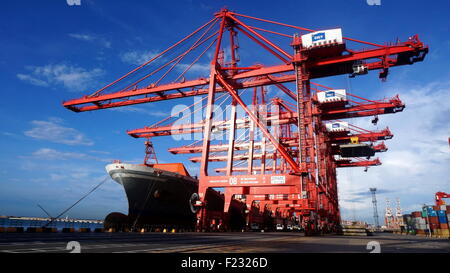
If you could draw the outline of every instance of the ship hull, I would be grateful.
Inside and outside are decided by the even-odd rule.
[[[136,229],[151,227],[173,227],[194,228],[197,222],[197,209],[194,205],[198,198],[198,180],[186,175],[145,165],[117,163],[106,165],[106,170],[113,180],[122,185],[127,196],[129,208],[127,216],[119,213],[112,213],[105,218],[105,228],[111,227],[123,230]],[[245,224],[245,217],[244,215],[245,205],[239,201],[233,200],[231,204],[227,219],[228,225],[230,229],[237,230],[241,229]],[[224,198],[222,194],[212,189],[208,189],[205,197],[206,205],[205,209],[215,215],[221,215],[224,210]],[[221,221],[214,221],[217,223]]]
[[[128,222],[131,226],[154,225],[182,225],[184,226],[195,225],[196,217],[195,208],[192,206],[191,199],[196,192],[198,187],[197,181],[193,178],[162,170],[143,165],[129,164],[123,164],[119,163],[106,166],[108,172],[112,179],[123,186],[128,200]]]

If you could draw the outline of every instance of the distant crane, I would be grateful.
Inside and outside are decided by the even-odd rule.
[[[396,200],[397,204],[395,217],[395,221],[398,228],[401,228],[399,227],[404,226],[403,215],[402,210],[400,204],[400,200],[398,197]]]
[[[390,201],[387,197],[386,199],[385,217],[385,222],[386,226],[388,229],[393,227],[393,215],[390,203]]]
[[[446,198],[450,198],[450,194],[443,192],[437,192],[435,195],[436,204],[437,206],[446,205],[445,201],[441,199]]]

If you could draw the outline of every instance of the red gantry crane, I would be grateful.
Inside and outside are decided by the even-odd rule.
[[[448,194],[444,192],[438,192],[435,194],[436,206],[439,206],[446,205],[445,201],[441,199],[447,198],[450,198],[450,194]]]
[[[111,83],[89,95],[64,102],[63,106],[75,112],[81,112],[198,96],[205,97],[177,114],[205,103],[206,115],[201,106],[191,113],[199,112],[201,118],[183,123],[172,121],[177,115],[171,116],[156,124],[127,132],[131,136],[144,138],[183,134],[202,135],[195,143],[168,150],[175,154],[200,153],[191,161],[200,162],[198,228],[204,229],[219,221],[226,227],[226,216],[232,199],[238,199],[247,204],[249,221],[262,221],[261,213],[271,210],[276,217],[297,217],[308,233],[335,230],[340,222],[336,173],[336,167],[367,167],[381,164],[378,159],[370,160],[373,151],[386,151],[384,144],[371,146],[375,141],[390,139],[392,135],[389,129],[374,132],[347,125],[342,119],[373,116],[375,123],[379,115],[400,112],[405,107],[398,97],[377,101],[369,100],[347,93],[339,99],[340,92],[310,80],[339,75],[359,76],[374,70],[380,70],[379,77],[385,80],[391,67],[412,64],[424,60],[428,50],[416,34],[404,42],[383,45],[342,37],[340,29],[318,31],[245,15],[222,9],[208,22],[150,60]],[[206,210],[204,195],[208,188],[224,188],[225,204],[223,214],[211,216]],[[259,46],[266,54],[249,49],[240,57],[244,38],[247,46]],[[289,101],[267,95],[267,88],[280,91]],[[226,107],[227,117],[222,119],[214,106],[218,104]],[[203,70],[202,61],[210,57],[208,68]],[[227,136],[225,141],[216,140],[217,135]],[[205,71],[202,78],[194,71]],[[222,162],[226,165],[221,167],[216,165]]]

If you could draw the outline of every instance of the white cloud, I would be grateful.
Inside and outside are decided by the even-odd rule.
[[[68,89],[74,91],[81,91],[87,89],[92,89],[92,86],[96,84],[97,78],[103,75],[104,73],[103,69],[96,68],[89,70],[79,67],[62,64],[50,64],[43,66],[29,66],[25,68],[31,72],[28,74],[17,74],[17,77],[21,80],[37,86],[45,87],[52,86],[63,86]]]
[[[108,41],[103,41],[103,43],[104,47],[109,48],[111,48],[112,43]]]
[[[68,35],[71,37],[79,40],[90,41],[91,41],[95,39],[93,36],[85,34],[80,34],[72,33]]]
[[[75,33],[71,33],[68,35],[72,38],[77,39],[82,41],[95,42],[99,43],[103,46],[107,48],[111,48],[111,42],[103,38],[92,35],[87,34]]]
[[[25,135],[36,139],[45,140],[52,142],[65,144],[70,145],[82,145],[91,146],[95,143],[84,135],[84,134],[73,128],[65,127],[61,125],[61,121],[53,119],[47,121],[37,120],[31,121],[33,128],[30,130],[24,132]]]
[[[28,82],[32,84],[33,85],[44,87],[48,87],[49,85],[46,81],[35,78],[29,75],[23,74],[17,74],[17,76],[20,80]]]
[[[154,51],[142,51],[136,50],[138,51],[132,51],[126,52],[120,55],[121,60],[125,63],[136,65],[141,65],[146,62],[158,55],[158,52]]]
[[[48,148],[42,148],[32,153],[32,156],[42,160],[57,160],[76,159],[84,159],[88,158],[88,155],[83,153],[63,152]]]
[[[138,107],[132,106],[126,106],[128,107],[110,108],[111,111],[113,111],[125,113],[137,113],[144,114],[156,117],[167,117],[168,115],[168,113],[161,111],[153,110],[149,110]]]
[[[89,153],[100,154],[105,155],[109,155],[112,153],[107,151],[92,150],[88,152],[91,152]]]
[[[41,148],[32,153],[31,156],[22,156],[22,158],[29,158],[41,160],[91,160],[103,162],[112,162],[112,159],[107,158],[103,158],[96,156],[84,153],[72,152],[64,152],[49,148]],[[92,152],[90,153],[103,154],[109,154],[108,152],[104,152],[98,151]]]
[[[16,138],[20,136],[14,133],[8,132],[1,132],[1,134],[5,136],[10,137]]]
[[[197,73],[209,73],[210,71],[210,66],[211,65],[207,64],[196,63],[190,67],[188,71],[188,72]],[[178,64],[177,67],[180,71],[184,71],[190,64],[186,64],[180,63],[182,64]]]
[[[370,168],[367,173],[359,168],[338,169],[339,188],[343,218],[350,219],[354,212],[360,219],[372,222],[372,213],[371,195],[363,198],[357,194],[364,191],[369,192],[369,186],[390,191],[378,195],[378,209],[381,223],[383,218],[386,198],[391,199],[391,206],[395,207],[395,198],[399,196],[405,213],[420,209],[423,203],[433,204],[434,200],[434,192],[447,190],[450,183],[450,151],[447,138],[450,137],[450,123],[447,119],[450,115],[450,82],[439,82],[420,87],[410,87],[400,86],[396,88],[406,106],[405,110],[401,113],[380,116],[379,129],[389,126],[394,135],[393,139],[385,142],[389,149],[386,153],[378,154],[383,164],[382,166]],[[358,119],[350,122],[367,129],[373,129],[370,124],[370,119]],[[395,93],[386,92],[381,95],[392,97]]]
[[[67,176],[62,174],[56,174],[52,173],[51,175],[50,173],[50,180],[55,181],[59,181],[65,179],[66,179]]]

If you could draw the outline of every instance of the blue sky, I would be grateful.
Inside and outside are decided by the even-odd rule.
[[[143,156],[142,141],[128,137],[124,130],[138,128],[161,120],[171,109],[175,101],[161,102],[130,107],[126,110],[109,110],[75,114],[60,106],[62,101],[88,94],[132,69],[153,54],[166,48],[212,18],[214,12],[225,6],[236,12],[314,29],[342,27],[345,36],[378,43],[393,42],[398,38],[404,40],[416,33],[430,46],[430,53],[423,63],[392,69],[388,81],[384,83],[379,80],[376,72],[350,80],[345,75],[317,81],[338,88],[346,88],[359,95],[369,98],[380,98],[399,94],[408,106],[402,114],[382,117],[377,128],[390,127],[396,137],[386,143],[391,150],[380,156],[384,164],[365,173],[360,169],[339,170],[341,207],[344,217],[371,221],[371,203],[366,191],[373,186],[385,190],[379,197],[379,210],[381,215],[384,208],[384,198],[400,198],[406,211],[416,210],[420,204],[433,202],[433,193],[437,191],[450,191],[450,153],[446,139],[450,134],[448,118],[450,111],[448,102],[450,87],[448,64],[450,57],[450,21],[443,11],[449,11],[449,1],[434,1],[431,5],[417,0],[393,1],[381,0],[381,6],[368,6],[365,0],[327,1],[280,1],[280,6],[274,6],[274,1],[81,1],[81,6],[68,6],[65,0],[3,1],[0,13],[0,76],[2,99],[0,110],[0,215],[45,216],[35,204],[40,204],[55,215],[69,206],[105,177],[104,165],[114,159],[139,162]],[[110,211],[127,211],[126,198],[120,186],[109,182],[68,213],[72,217],[102,218]],[[153,140],[160,159],[166,162],[179,161],[183,158],[168,154],[169,141],[167,137]],[[257,61],[269,62],[255,46],[249,51],[242,49],[241,58],[247,57],[250,64],[257,55]],[[358,120],[354,123],[369,129],[375,129],[368,120]],[[176,102],[190,105],[193,99]],[[187,166],[195,173],[194,163]]]

